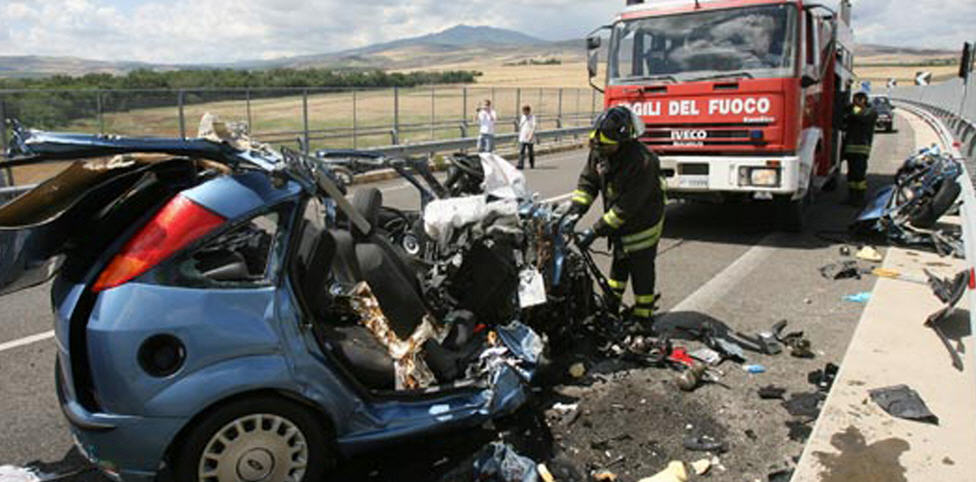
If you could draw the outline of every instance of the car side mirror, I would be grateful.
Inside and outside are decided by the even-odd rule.
[[[801,79],[801,88],[807,88],[820,83],[820,80],[812,76],[808,75],[804,75]]]
[[[594,50],[589,52],[587,62],[587,67],[589,78],[591,79],[595,78],[598,74],[599,64],[599,50]]]

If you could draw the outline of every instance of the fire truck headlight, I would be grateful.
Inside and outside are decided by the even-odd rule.
[[[740,185],[760,187],[778,187],[780,184],[780,169],[776,168],[756,167],[741,167],[739,173]]]

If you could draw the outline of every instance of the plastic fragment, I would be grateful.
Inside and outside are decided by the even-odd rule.
[[[883,262],[883,257],[878,250],[871,246],[865,246],[854,255],[859,259],[872,262]]]
[[[857,294],[847,295],[844,297],[844,301],[859,303],[867,303],[871,298],[871,292],[862,292]]]
[[[708,459],[701,459],[690,464],[693,470],[696,475],[703,475],[707,473],[711,467],[711,461]]]
[[[555,478],[544,463],[540,463],[537,467],[537,471],[540,477],[543,482],[555,482]]]
[[[616,474],[608,470],[601,470],[593,473],[592,476],[593,480],[597,482],[616,482],[618,478]]]
[[[744,365],[743,370],[751,374],[761,374],[766,372],[766,368],[762,365],[756,364],[751,364],[749,365]]]
[[[581,362],[573,364],[569,368],[569,374],[574,378],[578,379],[584,377],[586,373],[585,365]]]
[[[671,461],[668,465],[666,469],[650,477],[640,479],[639,482],[686,482],[688,479],[688,474],[683,462],[677,461]]]

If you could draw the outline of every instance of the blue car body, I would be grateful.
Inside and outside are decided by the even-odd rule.
[[[535,333],[518,323],[497,329],[501,341],[525,361],[526,371],[504,366],[479,383],[427,393],[377,394],[354,380],[315,334],[289,271],[306,201],[315,195],[301,179],[277,180],[268,171],[281,160],[265,157],[259,170],[237,170],[178,192],[183,196],[226,219],[227,226],[273,210],[280,214],[277,248],[273,250],[266,278],[253,286],[216,289],[173,285],[154,269],[122,285],[96,293],[91,289],[98,272],[55,276],[52,291],[57,347],[57,383],[59,399],[80,451],[107,474],[122,481],[153,480],[181,439],[181,434],[220,404],[258,393],[275,393],[313,409],[332,426],[336,447],[346,455],[374,449],[407,437],[475,424],[516,410],[527,398],[526,384],[537,356]],[[145,151],[180,152],[192,142],[207,149],[201,156],[212,158],[226,156],[226,149],[197,141],[145,141],[112,139],[44,134],[33,137],[44,140],[34,152],[60,142],[65,145],[61,157],[79,156],[70,146],[97,144],[110,152]],[[164,377],[150,376],[138,362],[140,345],[153,336],[173,336],[185,346],[185,361],[176,373]],[[8,256],[0,268],[15,271],[29,264]],[[10,251],[25,230],[0,238]]]

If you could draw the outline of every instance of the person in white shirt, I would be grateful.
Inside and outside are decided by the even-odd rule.
[[[493,152],[495,147],[495,124],[497,120],[497,113],[492,107],[491,100],[484,100],[483,107],[479,107],[477,111],[477,120],[479,125],[478,152]]]
[[[518,169],[524,169],[525,161],[526,157],[528,157],[530,168],[534,170],[535,164],[534,145],[536,140],[535,133],[537,125],[536,118],[532,113],[531,106],[525,105],[522,109],[522,114],[519,120],[519,137],[520,151],[518,165]]]

